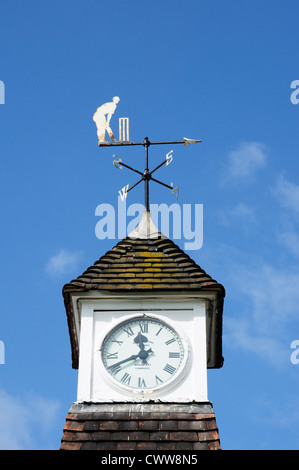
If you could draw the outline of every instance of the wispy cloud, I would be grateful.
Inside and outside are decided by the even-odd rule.
[[[288,180],[281,174],[277,180],[276,186],[271,190],[281,206],[291,211],[298,216],[299,212],[299,186],[292,182]]]
[[[266,261],[262,257],[239,253],[238,256],[230,251],[230,264],[228,276],[231,290],[236,294],[236,298],[243,298],[237,315],[225,319],[225,336],[227,346],[240,348],[246,351],[266,360],[276,366],[285,365],[286,361],[290,361],[290,339],[295,339],[294,325],[298,317],[299,293],[299,269],[293,258],[299,259],[299,237],[298,233],[299,195],[299,186],[288,180],[284,176],[280,176],[271,190],[278,203],[273,231],[276,236],[276,240],[287,249],[287,263],[282,264],[274,257],[276,262]],[[246,215],[246,208],[250,216],[249,208],[238,206],[235,216]]]
[[[65,274],[74,270],[76,267],[82,256],[82,251],[75,252],[71,252],[65,249],[61,249],[58,253],[50,258],[45,267],[46,273],[51,276],[57,276]]]
[[[248,297],[251,303],[252,319],[259,332],[273,332],[280,333],[281,327],[297,318],[299,299],[299,292],[298,288],[299,282],[299,272],[298,268],[291,268],[290,266],[280,267],[261,262],[260,266],[248,267],[240,267],[235,279],[237,285],[241,293]]]
[[[228,158],[228,165],[224,179],[227,181],[242,181],[242,183],[251,181],[258,171],[264,168],[266,164],[268,151],[267,147],[264,144],[256,142],[245,142],[240,145],[229,153]]]
[[[285,247],[286,247],[290,254],[292,254],[295,258],[299,259],[299,237],[295,230],[293,229],[289,229],[291,230],[285,230],[280,233],[279,232],[278,238],[281,243]]]
[[[273,426],[280,428],[294,428],[294,437],[297,438],[297,430],[299,419],[299,409],[298,396],[295,389],[293,393],[287,393],[286,397],[283,401],[279,400],[273,400],[269,395],[265,396],[260,396],[258,401],[257,401],[255,410],[252,416],[255,420],[261,423],[267,422]]]
[[[220,219],[223,224],[227,226],[232,222],[239,222],[246,225],[246,224],[255,222],[255,213],[254,208],[241,202],[235,206],[228,210],[220,212]]]
[[[296,184],[286,179],[284,175],[280,175],[276,182],[276,184],[271,190],[279,205],[285,212],[280,211],[278,237],[279,242],[288,250],[291,255],[298,259],[299,259],[299,237],[298,233],[299,227],[298,228],[299,220],[299,185]]]
[[[266,334],[261,334],[256,326],[251,324],[251,319],[247,320],[236,318],[228,318],[225,323],[226,329],[224,340],[228,347],[237,348],[258,356],[275,366],[286,363],[286,350],[279,339]]]
[[[27,396],[23,394],[22,398],[8,394],[5,390],[0,389],[0,450],[34,450],[38,448],[37,436],[40,434],[49,434],[53,428],[57,420],[60,405],[58,401],[44,398],[40,396]],[[51,445],[49,442],[49,451]]]
[[[279,267],[254,258],[251,262],[247,255],[243,253],[243,261],[241,255],[235,263],[231,258],[227,278],[228,290],[233,300],[234,308],[238,313],[225,316],[224,321],[224,339],[226,347],[239,349],[255,355],[275,366],[285,366],[290,360],[290,338],[294,340],[293,324],[297,321],[299,300],[299,268],[287,266]]]

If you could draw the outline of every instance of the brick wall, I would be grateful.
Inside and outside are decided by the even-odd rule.
[[[74,404],[69,411],[67,416],[61,443],[61,450],[220,450],[220,441],[212,404],[210,402],[197,404],[130,404],[126,403],[118,404]]]

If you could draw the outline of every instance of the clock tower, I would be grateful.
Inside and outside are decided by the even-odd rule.
[[[179,188],[160,181],[153,176],[158,169],[171,163],[173,159],[173,149],[167,153],[165,159],[153,170],[149,169],[149,146],[154,145],[188,145],[202,141],[185,138],[181,141],[151,142],[146,136],[142,142],[130,142],[129,137],[129,118],[119,118],[119,138],[117,142],[109,123],[121,98],[115,96],[112,101],[100,106],[94,115],[100,147],[144,146],[145,152],[145,171],[133,168],[115,154],[113,164],[119,170],[125,168],[139,175],[139,179],[133,186],[125,185],[119,193],[122,200],[140,183],[144,183],[144,212],[139,225],[126,237],[100,258],[81,275],[62,287],[70,336],[73,368],[78,369],[77,399],[68,412],[62,438],[61,450],[98,450],[115,451],[128,450],[173,451],[212,449],[220,449],[220,441],[212,404],[208,398],[207,369],[222,367],[222,322],[224,287],[211,277],[171,240],[158,231],[151,219],[149,199],[149,185],[151,181],[167,188],[178,198]],[[105,141],[106,130],[111,140]]]
[[[99,259],[80,276],[62,287],[70,337],[73,368],[78,369],[77,399],[67,414],[61,446],[65,450],[94,449],[114,451],[125,450],[181,450],[220,449],[220,440],[212,404],[209,400],[207,382],[207,368],[222,368],[222,322],[224,287],[210,276],[172,241],[157,230],[152,221],[149,210],[145,210],[139,226],[130,234]]]

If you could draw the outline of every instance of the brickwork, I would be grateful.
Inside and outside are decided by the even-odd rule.
[[[89,404],[73,404],[67,416],[61,443],[61,450],[220,450],[220,441],[214,413],[211,402],[201,404]]]

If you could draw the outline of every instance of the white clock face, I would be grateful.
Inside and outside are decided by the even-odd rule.
[[[159,389],[174,382],[181,374],[185,368],[188,357],[188,345],[182,336],[178,334],[172,326],[156,317],[152,317],[145,315],[134,317],[119,324],[108,333],[103,341],[101,349],[101,356],[103,364],[111,380],[119,386],[136,391],[149,391]]]

